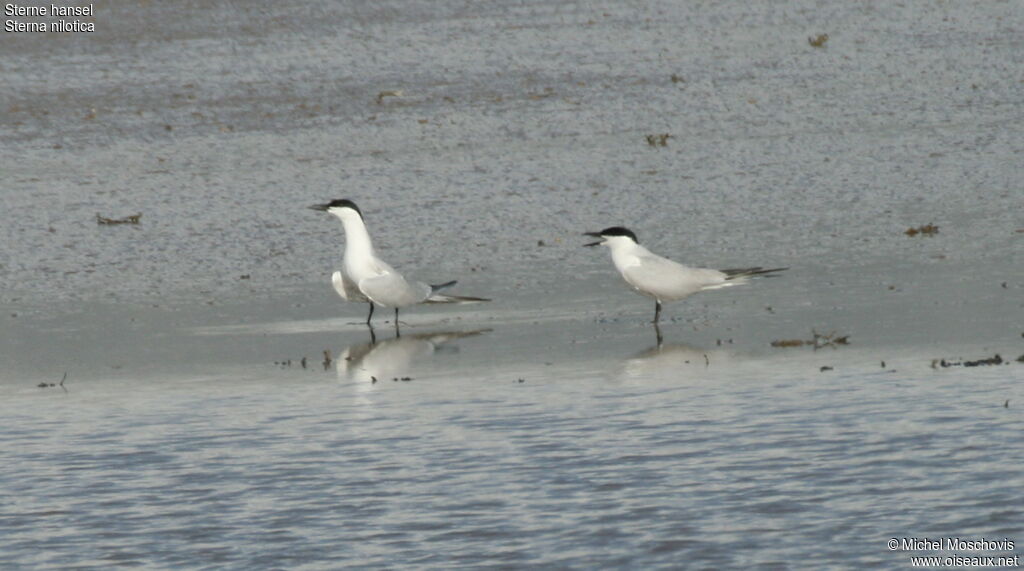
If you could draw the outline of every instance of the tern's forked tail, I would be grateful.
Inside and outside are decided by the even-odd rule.
[[[486,302],[492,301],[490,299],[477,297],[453,295],[454,294],[443,294],[439,292],[456,284],[456,279],[443,284],[431,285],[431,295],[423,303],[455,303],[462,304]]]
[[[761,267],[753,267],[749,268],[744,268],[724,269],[720,271],[726,274],[726,280],[746,281],[747,278],[754,277],[778,277],[775,273],[790,269],[788,268],[783,268],[765,269]]]
[[[438,294],[434,294],[423,302],[430,304],[435,303],[450,303],[465,304],[485,302],[491,301],[491,299],[485,298],[465,296]]]

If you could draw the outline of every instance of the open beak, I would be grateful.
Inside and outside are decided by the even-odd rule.
[[[307,208],[315,210],[320,211],[327,211],[328,209],[328,205],[326,204],[320,204],[316,205],[312,205]]]
[[[600,245],[604,243],[604,240],[600,233],[596,232],[587,232],[582,235],[593,237],[602,238],[595,242],[589,243],[582,245],[585,247],[592,247]]]

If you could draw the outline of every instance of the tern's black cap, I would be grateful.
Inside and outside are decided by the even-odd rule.
[[[346,199],[335,199],[325,204],[310,207],[316,210],[326,211],[331,208],[344,208],[346,207],[355,210],[362,218],[362,214],[358,206],[353,201]]]
[[[639,242],[635,234],[630,230],[624,227],[618,226],[606,228],[598,233],[601,237],[622,236],[630,237],[634,242],[639,243]]]

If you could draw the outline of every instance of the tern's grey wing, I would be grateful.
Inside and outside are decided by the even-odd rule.
[[[344,299],[348,301],[363,302],[370,301],[359,290],[355,283],[350,279],[341,271],[337,271],[332,274],[332,284],[337,293]]]
[[[431,289],[429,285],[418,282],[408,282],[396,271],[361,280],[358,285],[359,290],[368,298],[374,302],[387,307],[404,307],[422,302],[430,295]]]
[[[715,270],[688,267],[671,260],[651,254],[639,257],[639,263],[625,268],[622,276],[640,292],[663,301],[679,300],[703,289],[711,289],[722,286],[725,282],[726,274]]]

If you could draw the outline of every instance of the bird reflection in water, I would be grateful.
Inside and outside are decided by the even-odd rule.
[[[372,383],[381,380],[404,377],[411,371],[416,361],[427,358],[437,353],[443,353],[447,349],[457,350],[456,346],[449,344],[454,341],[487,333],[492,329],[482,329],[466,331],[442,331],[407,334],[378,341],[372,327],[370,342],[353,344],[345,349],[337,360],[337,369],[338,377],[360,382]]]
[[[675,379],[692,375],[701,376],[705,375],[711,367],[733,362],[736,356],[730,352],[719,348],[709,350],[683,344],[665,343],[659,327],[654,325],[656,343],[647,349],[639,352],[624,360],[618,371],[618,376],[623,380],[648,380],[652,378],[663,377]]]

